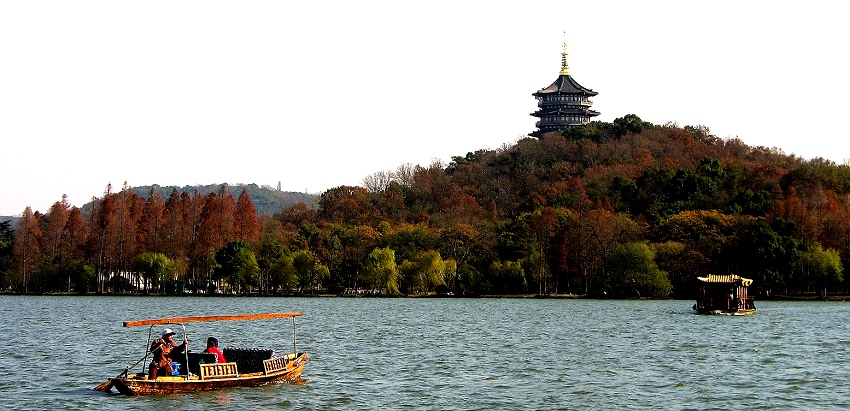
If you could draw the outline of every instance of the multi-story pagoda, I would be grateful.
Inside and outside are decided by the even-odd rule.
[[[575,81],[570,74],[567,59],[567,46],[565,42],[562,53],[562,67],[558,79],[549,86],[536,92],[532,95],[538,100],[538,110],[530,115],[540,118],[536,125],[539,129],[529,135],[539,137],[548,132],[561,131],[571,127],[579,126],[589,123],[591,118],[599,115],[599,112],[591,110],[592,102],[589,98],[599,93],[582,86]]]

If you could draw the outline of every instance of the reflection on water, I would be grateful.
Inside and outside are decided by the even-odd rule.
[[[0,373],[0,406],[12,409],[53,409],[60,403],[64,409],[110,410],[267,408],[272,409],[706,409],[848,408],[848,391],[844,352],[850,345],[850,302],[758,302],[759,313],[744,317],[696,316],[690,311],[691,301],[629,301],[500,299],[219,298],[0,296]],[[120,327],[123,321],[160,317],[293,311],[303,311],[306,316],[298,318],[298,349],[310,354],[302,381],[173,396],[127,397],[90,391],[144,355],[148,329]],[[275,348],[279,353],[292,351],[291,319],[186,324],[192,349],[200,351],[207,336],[217,336],[222,347]]]

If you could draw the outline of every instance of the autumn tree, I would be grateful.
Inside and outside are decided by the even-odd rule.
[[[118,201],[115,212],[113,223],[109,228],[108,232],[112,241],[107,247],[114,256],[115,265],[111,274],[116,275],[129,270],[132,259],[139,251],[138,234],[140,222],[144,205],[144,199],[133,192],[126,182],[121,191],[117,195]]]
[[[256,210],[248,194],[246,189],[243,189],[238,199],[235,212],[235,239],[238,240],[246,241],[250,244],[257,244],[259,237],[259,225]]]
[[[215,262],[213,256],[216,251],[225,245],[224,240],[220,235],[221,220],[221,203],[218,199],[216,193],[209,193],[203,200],[203,206],[200,216],[199,226],[197,232],[192,248],[192,253],[191,258],[196,276],[194,280],[200,283],[208,283],[210,273],[211,275]]]
[[[219,241],[223,244],[233,239],[234,237],[235,221],[236,203],[233,197],[229,192],[227,185],[225,184],[221,186],[218,195],[218,199],[220,203],[219,211],[220,215],[218,221],[219,225],[218,230]]]
[[[139,250],[158,252],[164,252],[166,248],[165,245],[167,237],[165,231],[166,222],[165,206],[165,202],[154,187],[152,187],[144,204],[140,221],[138,233]]]
[[[582,265],[596,267],[596,272],[591,282],[597,293],[603,294],[610,291],[610,274],[608,270],[609,254],[619,245],[639,238],[641,234],[641,227],[625,214],[615,213],[606,207],[599,207],[588,212],[577,222],[580,230],[579,235],[586,238],[585,242],[588,253],[584,256],[592,261]]]
[[[290,206],[285,207],[278,213],[274,217],[284,225],[297,226],[306,223],[315,223],[319,213],[315,209],[310,208],[303,202],[298,202]]]
[[[169,196],[163,203],[163,221],[162,232],[163,252],[172,259],[178,259],[186,256],[186,245],[182,233],[184,229],[183,210],[183,204],[177,189],[173,188]]]
[[[31,207],[26,207],[18,223],[18,227],[15,233],[13,251],[14,265],[19,270],[20,274],[21,283],[15,285],[24,293],[29,292],[29,285],[31,277],[37,273],[40,268],[40,256],[41,250],[40,245],[42,233],[38,219],[33,213]]]
[[[67,221],[63,230],[62,239],[70,259],[82,261],[85,256],[85,248],[88,238],[88,231],[82,213],[78,207],[71,207]]]
[[[63,195],[62,200],[53,204],[43,219],[42,224],[42,236],[43,252],[49,264],[57,266],[69,257],[67,250],[67,244],[63,240],[63,235],[67,221],[68,223],[70,206],[67,200],[67,196]]]
[[[93,198],[89,224],[90,229],[89,234],[89,255],[90,261],[95,265],[97,288],[97,292],[103,292],[105,288],[105,276],[112,266],[112,255],[108,252],[107,247],[110,241],[109,234],[107,230],[113,223],[115,210],[117,203],[117,198],[112,192],[112,187],[109,183],[102,198]]]
[[[320,208],[319,213],[319,217],[328,221],[343,222],[354,224],[359,224],[369,222],[377,215],[377,211],[372,203],[368,192],[365,188],[350,186],[340,186],[328,190],[322,194],[319,203]]]

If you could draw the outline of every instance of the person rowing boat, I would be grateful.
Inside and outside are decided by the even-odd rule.
[[[173,370],[172,363],[175,356],[186,351],[188,344],[188,339],[184,336],[183,344],[179,345],[173,341],[173,337],[176,333],[170,328],[165,328],[160,339],[154,340],[151,345],[150,351],[153,355],[152,361],[149,367],[148,379],[155,379],[159,376],[167,376],[172,374]]]

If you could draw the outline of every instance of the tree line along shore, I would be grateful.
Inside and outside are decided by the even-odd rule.
[[[736,138],[718,138],[703,126],[654,125],[629,114],[610,123],[600,122],[453,157],[448,164],[436,160],[426,166],[406,164],[366,176],[360,186],[337,186],[321,194],[317,207],[299,202],[259,216],[246,189],[234,197],[228,184],[208,194],[175,188],[165,197],[152,188],[146,197],[126,186],[116,192],[110,185],[100,198],[81,208],[69,205],[64,197],[44,213],[26,208],[14,228],[9,221],[0,222],[0,293],[48,293],[240,295],[452,295],[456,296],[569,295],[602,298],[692,298],[697,290],[696,277],[711,274],[735,274],[755,280],[750,291],[758,297],[835,298],[850,294],[842,269],[850,256],[850,167],[819,158],[804,160],[775,148],[751,147]]]

